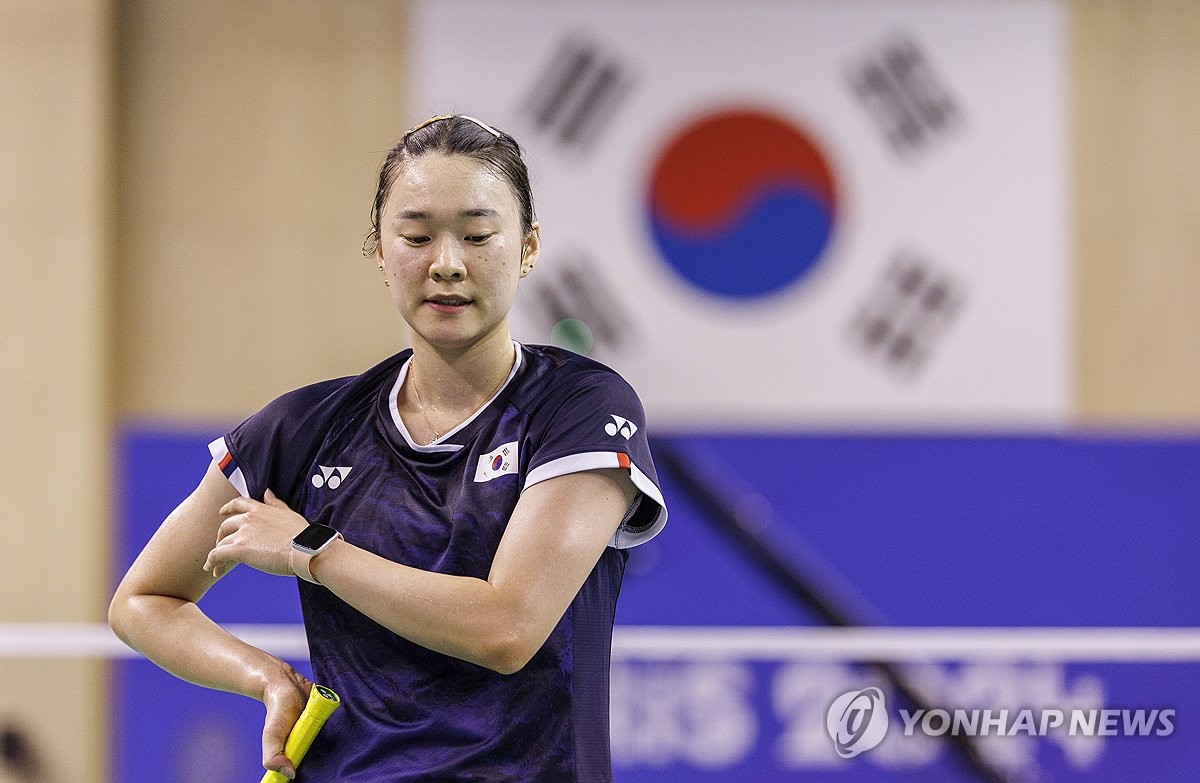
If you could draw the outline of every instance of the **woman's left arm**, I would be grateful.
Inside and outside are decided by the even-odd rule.
[[[576,473],[549,479],[524,490],[510,518],[486,580],[435,573],[398,564],[340,540],[310,562],[314,577],[351,606],[404,638],[428,648],[507,674],[519,671],[544,644],[596,564],[638,493],[626,470],[608,469]],[[227,570],[240,561],[262,569],[254,550],[278,550],[278,537],[291,536],[304,522],[280,501],[272,498],[269,506],[242,498],[229,503],[229,523],[205,567]]]

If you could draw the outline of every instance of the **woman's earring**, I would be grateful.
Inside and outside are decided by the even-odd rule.
[[[387,277],[384,271],[384,267],[381,262],[378,266],[379,270],[384,273],[384,280],[383,280],[385,287],[390,287],[390,282]]]

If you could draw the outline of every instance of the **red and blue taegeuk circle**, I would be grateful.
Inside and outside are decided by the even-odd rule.
[[[818,264],[828,247],[837,218],[838,193],[833,171],[820,147],[804,131],[778,115],[753,109],[737,108],[711,112],[688,124],[670,138],[653,163],[647,205],[651,232],[663,259],[685,280],[708,293],[727,298],[746,298],[772,294],[800,280]]]

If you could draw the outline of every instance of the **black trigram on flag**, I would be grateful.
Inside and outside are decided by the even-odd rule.
[[[598,266],[582,255],[570,258],[556,258],[551,265],[543,266],[536,277],[529,280],[527,292],[522,300],[525,311],[530,314],[539,333],[548,337],[547,342],[589,356],[613,352],[620,349],[632,335],[630,320],[625,317],[617,297],[598,272]]]
[[[955,102],[936,74],[922,50],[909,37],[897,36],[890,40],[876,53],[851,68],[849,79],[854,94],[870,113],[893,150],[901,154],[916,152],[960,124],[961,114]]]
[[[915,373],[925,363],[936,340],[959,311],[964,297],[960,287],[950,277],[935,270],[924,259],[902,252],[892,261],[881,280],[854,318],[851,324],[851,333],[856,342],[870,355],[877,357],[889,368],[905,375]]]
[[[629,68],[622,65],[594,42],[573,36],[565,40],[552,56],[531,88],[524,110],[540,131],[548,133],[563,146],[586,150],[615,113],[622,99],[628,94],[633,81]]]

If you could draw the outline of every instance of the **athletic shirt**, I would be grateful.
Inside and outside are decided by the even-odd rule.
[[[544,645],[522,670],[508,676],[411,643],[357,611],[322,586],[297,580],[315,680],[337,692],[344,703],[325,725],[300,767],[298,781],[455,781],[589,783],[612,781],[609,745],[609,667],[613,619],[628,549],[661,531],[667,516],[648,446],[642,406],[635,392],[618,374],[603,365],[559,348],[515,345],[517,358],[506,382],[476,414],[429,445],[417,445],[408,433],[394,401],[411,365],[411,350],[403,351],[361,375],[319,383],[283,395],[209,447],[214,459],[241,494],[261,500],[267,487],[310,521],[336,527],[349,543],[393,561],[429,571],[486,579],[509,518],[524,488],[566,474],[602,468],[626,469],[640,493],[585,583]]]

